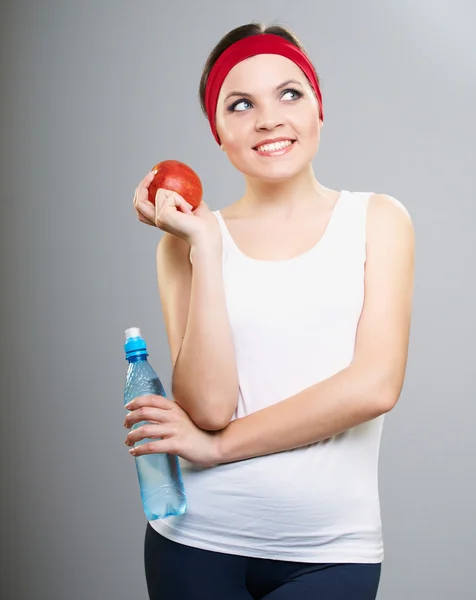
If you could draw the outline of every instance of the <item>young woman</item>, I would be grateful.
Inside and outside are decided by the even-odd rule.
[[[157,250],[159,289],[173,365],[173,401],[154,395],[133,400],[125,426],[144,420],[150,423],[129,433],[125,442],[131,446],[143,438],[161,438],[130,450],[135,455],[167,451],[181,456],[189,509],[184,515],[148,523],[145,542],[145,569],[150,598],[164,600],[350,600],[372,600],[377,595],[383,551],[377,476],[379,446],[384,415],[396,405],[402,387],[406,365],[413,289],[414,237],[411,219],[401,203],[388,195],[334,190],[324,187],[313,174],[312,161],[318,149],[323,121],[323,106],[317,73],[294,35],[284,28],[249,24],[225,34],[208,59],[200,83],[201,102],[213,134],[233,166],[245,176],[245,195],[221,211],[210,211],[204,202],[195,212],[177,193],[159,189],[155,206],[146,200],[152,172],[137,187],[134,202],[140,221],[165,231]]]

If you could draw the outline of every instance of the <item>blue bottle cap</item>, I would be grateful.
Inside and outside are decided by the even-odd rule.
[[[126,341],[124,347],[126,354],[126,358],[136,355],[148,355],[147,351],[147,347],[144,339],[142,338],[140,328],[133,327],[125,330],[125,335]]]

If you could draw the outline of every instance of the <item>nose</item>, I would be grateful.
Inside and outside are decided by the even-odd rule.
[[[268,108],[263,108],[257,113],[255,127],[257,131],[271,130],[283,125],[283,121],[282,116],[276,108],[266,107]]]

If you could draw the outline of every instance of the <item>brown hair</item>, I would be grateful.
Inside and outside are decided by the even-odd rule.
[[[201,109],[205,116],[207,116],[205,105],[205,90],[210,72],[216,62],[220,56],[229,46],[242,39],[249,37],[266,33],[277,35],[283,38],[298,47],[301,51],[305,52],[305,49],[294,33],[289,29],[283,26],[277,25],[271,25],[267,27],[259,22],[253,22],[238,27],[232,30],[223,36],[213,49],[207,59],[201,77],[199,87],[199,97]],[[320,81],[316,71],[315,70],[319,85]]]

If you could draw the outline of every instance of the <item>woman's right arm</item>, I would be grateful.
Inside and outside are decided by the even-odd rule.
[[[173,367],[172,392],[174,398],[200,428],[207,430],[218,430],[224,428],[230,421],[237,406],[239,389],[235,354],[225,297],[222,273],[221,248],[215,242],[205,241],[192,246],[178,236],[165,233],[157,247],[157,271],[160,296]],[[191,250],[193,266],[188,258]]]
[[[148,189],[155,175],[152,170],[140,183],[134,195],[134,206],[140,222],[159,228],[165,232],[157,248],[157,271],[160,297],[173,365],[172,392],[175,400],[188,414],[198,427],[207,430],[220,430],[228,425],[237,407],[239,387],[234,347],[226,304],[222,273],[222,240],[218,222],[204,202],[195,210],[178,194],[169,190],[159,189],[156,194],[155,205],[148,198]],[[192,255],[193,266],[189,260]]]

